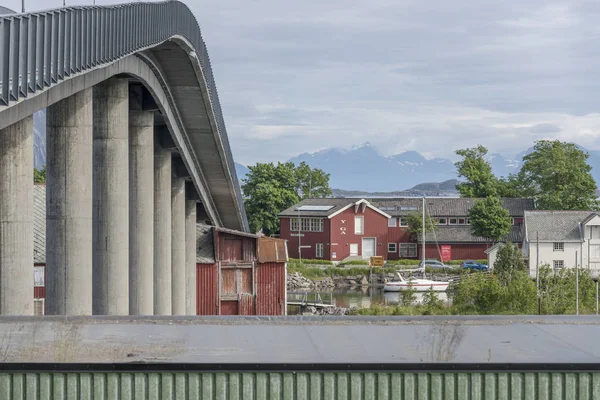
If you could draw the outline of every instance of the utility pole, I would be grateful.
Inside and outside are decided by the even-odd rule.
[[[576,252],[575,258],[576,278],[576,315],[579,315],[579,275],[578,271],[579,271],[578,265],[577,250]]]
[[[22,8],[21,12],[24,13],[25,13],[25,0],[22,0]]]
[[[536,291],[538,302],[538,314],[541,315],[541,297],[539,291],[539,231],[536,231]]]
[[[425,196],[423,196],[422,203],[422,255],[423,275],[425,276],[426,267],[425,258],[425,253],[426,249],[425,242],[425,228],[426,230],[425,223]]]
[[[300,210],[298,210],[298,239],[299,245],[298,243],[299,256],[300,264],[302,259],[301,256],[301,223],[300,214]]]

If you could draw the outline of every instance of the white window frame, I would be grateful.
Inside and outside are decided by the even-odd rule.
[[[447,225],[448,221],[448,219],[443,217],[442,218],[438,218],[438,221],[437,225]],[[441,221],[443,220],[444,222],[442,223]]]
[[[317,243],[315,247],[316,250],[315,254],[316,258],[323,258],[324,248],[324,244],[322,243]]]
[[[403,243],[399,243],[399,257],[404,258],[413,258],[417,257],[417,243],[411,242],[407,242]]]
[[[45,267],[43,266],[34,266],[34,287],[45,287]],[[36,280],[36,275],[40,276],[41,282],[37,281]],[[38,274],[35,273],[37,272]]]
[[[448,225],[458,225],[458,218],[449,218],[448,221]],[[456,221],[453,224],[452,220]]]
[[[467,219],[465,218],[458,218],[458,225],[466,225],[467,223]],[[462,219],[462,223],[461,221]]]
[[[554,260],[553,263],[553,269],[555,270],[559,270],[564,268],[564,260]]]
[[[409,218],[400,218],[399,225],[401,227],[407,227],[409,226],[407,220]]]
[[[397,218],[393,217],[389,219],[388,220],[388,227],[396,227],[397,225]]]
[[[364,216],[355,216],[355,221],[354,231],[355,235],[363,235],[365,230],[364,221]],[[357,221],[360,220],[362,221],[360,225],[360,231],[358,230],[358,226]]]
[[[388,243],[388,253],[396,253],[397,251],[397,244],[395,243]],[[392,248],[391,250],[391,246],[393,246]]]
[[[324,226],[324,218],[306,217],[302,217],[299,219],[297,217],[291,217],[290,220],[290,232],[298,232],[299,228],[299,220],[301,225],[300,230],[302,232],[323,232]]]
[[[554,242],[553,245],[553,251],[556,252],[564,252],[564,242]]]

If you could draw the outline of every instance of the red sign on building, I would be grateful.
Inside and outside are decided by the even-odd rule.
[[[441,251],[442,261],[448,261],[452,260],[451,247],[450,245],[442,245],[441,247]]]

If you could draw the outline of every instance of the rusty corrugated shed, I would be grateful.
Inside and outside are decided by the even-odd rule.
[[[255,315],[255,297],[251,294],[240,294],[238,302],[239,304],[238,308],[239,315]]]
[[[217,306],[219,281],[218,276],[218,264],[197,264],[197,315],[218,315],[218,311]]]
[[[286,278],[285,267],[285,263],[262,263],[257,265],[255,269],[256,279],[256,315],[284,315],[285,311]]]
[[[333,399],[343,400],[356,399],[418,399],[463,400],[503,399],[522,400],[547,399],[575,399],[590,400],[600,398],[600,373],[596,372],[364,372],[331,371],[327,372],[136,372],[96,372],[74,371],[69,373],[59,372],[8,372],[0,374],[0,399],[59,399],[92,398],[96,400],[120,399],[129,400],[146,398],[167,400],[184,399]]]
[[[287,247],[286,240],[282,239],[273,238],[267,237],[262,237],[258,239],[257,256],[258,262],[262,263],[277,262],[288,262],[287,253]]]
[[[215,230],[218,240],[217,255],[218,253],[218,261],[229,263],[250,263],[256,259],[256,238],[222,232]]]

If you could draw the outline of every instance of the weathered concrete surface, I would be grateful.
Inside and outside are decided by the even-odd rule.
[[[129,110],[129,81],[112,78],[94,87],[94,106],[93,146],[94,150],[93,189],[93,254],[93,313],[97,315],[129,315],[129,173],[128,160],[129,148],[128,144],[129,130],[128,118]]]
[[[185,219],[185,180],[180,178],[174,178],[172,181],[172,195],[171,212],[172,216],[171,243],[172,250],[171,254],[172,280],[172,315],[185,315],[186,311],[186,283],[185,279],[186,275],[186,243],[185,236],[186,232]]]
[[[93,122],[93,90],[88,88],[54,104],[47,109],[47,126],[46,135],[47,145],[46,264],[46,314],[51,315],[92,315],[92,204]]]
[[[33,261],[33,117],[30,116],[0,131],[0,315],[33,315],[32,271]]]
[[[186,200],[185,231],[185,288],[185,315],[196,315],[197,310],[196,301],[197,286],[196,275],[196,232],[197,202],[194,200]]]
[[[154,315],[171,315],[172,311],[172,283],[171,253],[172,249],[171,244],[171,231],[172,227],[171,220],[172,158],[171,153],[155,145],[154,166],[154,260],[153,264],[154,282]]]
[[[153,112],[137,110],[130,110],[129,117],[129,188],[130,192],[129,199],[129,231],[129,315],[154,315],[154,275],[153,268],[154,246],[154,118]]]

